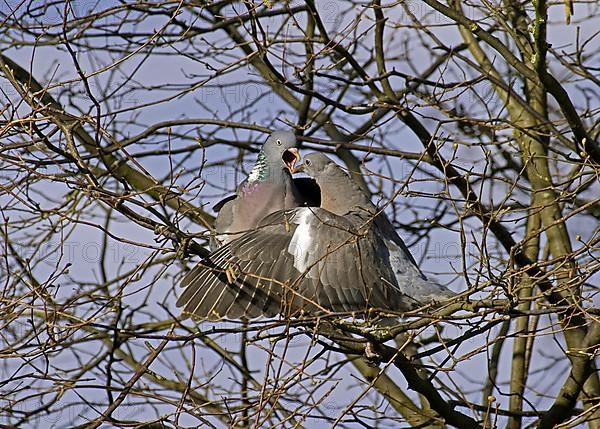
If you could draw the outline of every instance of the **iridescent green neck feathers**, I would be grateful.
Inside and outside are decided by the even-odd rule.
[[[257,157],[257,161],[250,173],[247,180],[248,182],[265,181],[268,177],[269,171],[267,159],[266,154],[261,150]]]

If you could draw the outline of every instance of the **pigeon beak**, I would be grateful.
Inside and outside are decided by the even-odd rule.
[[[291,148],[284,151],[282,158],[284,163],[288,169],[292,174],[297,171],[296,167],[296,163],[300,161],[301,157],[297,148]]]
[[[304,163],[301,164],[296,167],[295,168],[293,172],[293,173],[302,172],[304,171],[304,167],[305,167]]]

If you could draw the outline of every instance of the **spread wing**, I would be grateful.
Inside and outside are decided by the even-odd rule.
[[[360,215],[338,216],[319,208],[303,207],[290,210],[282,210],[265,217],[258,227],[215,251],[209,258],[202,261],[183,279],[182,286],[186,288],[176,304],[187,312],[202,318],[216,319],[226,316],[230,318],[267,316],[271,317],[279,313],[291,316],[304,312],[314,313],[335,312],[363,312],[370,308],[397,310],[407,309],[405,298],[396,286],[394,273],[388,263],[389,255],[383,240],[369,222]]]

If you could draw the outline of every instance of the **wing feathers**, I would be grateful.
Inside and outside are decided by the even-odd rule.
[[[337,216],[323,209],[303,207],[275,212],[265,217],[257,228],[228,243],[211,254],[210,258],[201,262],[181,281],[185,289],[177,303],[187,312],[202,318],[273,316],[280,312],[287,315],[296,315],[302,311],[317,313],[325,311],[344,312],[363,312],[372,307],[394,310],[402,309],[404,298],[393,281],[393,274],[387,264],[381,263],[383,241],[373,232],[373,228],[362,228],[366,220],[359,216]],[[387,283],[379,279],[390,279]]]

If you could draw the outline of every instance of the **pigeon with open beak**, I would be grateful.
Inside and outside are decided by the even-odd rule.
[[[308,178],[293,179],[290,173],[294,172],[301,157],[297,147],[297,139],[293,132],[276,131],[270,135],[259,152],[256,163],[245,180],[237,187],[237,193],[221,201],[214,206],[214,210],[218,212],[215,222],[215,232],[211,239],[211,251],[227,243],[236,237],[255,228],[261,219],[274,211],[302,206],[318,206],[320,202],[319,188],[313,180]]]

